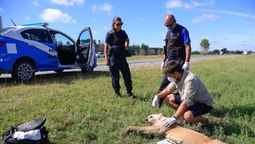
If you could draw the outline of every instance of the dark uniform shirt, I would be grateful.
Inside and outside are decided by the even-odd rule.
[[[126,55],[125,42],[128,38],[128,36],[124,30],[120,30],[119,32],[113,33],[111,32],[113,31],[109,31],[106,36],[105,42],[109,45],[108,51],[108,55],[110,62],[110,64],[114,63],[118,63],[126,60]]]

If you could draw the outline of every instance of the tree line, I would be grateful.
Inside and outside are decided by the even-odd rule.
[[[233,51],[226,49],[228,48],[223,48],[220,50],[217,49],[212,51],[208,51],[210,46],[209,40],[207,39],[202,39],[200,43],[201,52],[197,51],[193,51],[192,54],[205,54],[203,55],[210,54],[244,54],[245,52],[240,50],[237,50]],[[247,54],[249,54],[253,52],[251,51],[246,51],[246,55]]]
[[[156,48],[148,47],[150,46],[143,43],[140,45],[133,45],[135,44],[130,45],[126,52],[127,56],[136,55],[163,55],[163,48]],[[99,40],[98,43],[94,40],[94,42],[96,46],[96,52],[103,52],[103,46],[104,48],[103,42],[102,44]]]
[[[136,45],[134,44],[130,45],[127,51],[127,56],[136,55],[163,55],[163,48],[161,47],[153,48],[143,43],[140,45]],[[218,49],[211,51],[209,51],[210,45],[210,43],[208,39],[202,39],[200,43],[200,51],[193,51],[190,53],[195,54],[200,54],[204,55],[211,54],[244,54],[245,52],[241,50],[237,50],[233,51],[229,50],[226,48]],[[103,43],[100,42],[100,40],[98,40],[98,43],[95,39],[94,42],[96,46],[96,52],[103,52]],[[249,54],[253,52],[252,51],[248,51],[245,53]]]

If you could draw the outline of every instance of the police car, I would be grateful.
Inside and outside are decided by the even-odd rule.
[[[82,30],[79,35],[77,41],[74,40],[63,32],[47,27],[48,23],[41,23],[37,24],[18,26],[13,26],[0,29],[0,73],[11,73],[12,77],[20,81],[28,81],[35,77],[35,72],[40,71],[50,71],[61,72],[66,69],[73,69],[80,68],[84,72],[92,72],[96,65],[95,48],[92,35],[91,29],[88,27]]]

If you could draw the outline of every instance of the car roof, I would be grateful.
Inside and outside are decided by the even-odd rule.
[[[75,42],[75,40],[71,37],[67,35],[61,31],[51,28],[50,28],[46,26],[38,25],[35,26],[31,25],[33,26],[28,25],[30,26],[12,26],[6,27],[0,30],[0,34],[1,36],[5,36],[15,32],[18,32],[31,29],[39,29],[53,31],[64,34],[66,36],[71,39],[71,40]]]
[[[8,26],[10,27],[6,27],[0,30],[0,35],[6,35],[6,34],[18,31],[22,31],[28,29],[36,29],[51,30],[55,30],[47,27],[41,26]]]
[[[22,29],[48,29],[42,26],[7,26],[9,27],[5,27],[2,29],[0,31],[5,31],[9,29],[14,31]]]

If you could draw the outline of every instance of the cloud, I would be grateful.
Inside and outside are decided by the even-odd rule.
[[[168,0],[166,3],[166,8],[172,9],[177,8],[192,9],[192,8],[205,6],[212,5],[214,4],[214,0],[203,0],[203,2],[193,1],[188,2],[184,2],[181,0]]]
[[[98,11],[106,12],[108,15],[111,15],[113,7],[109,4],[107,3],[102,3],[104,4],[94,5],[92,6],[93,12]]]
[[[0,11],[4,11],[4,9],[0,8]]]
[[[27,16],[23,18],[26,20],[27,21],[31,20],[30,19],[30,17]]]
[[[103,26],[103,29],[108,31],[109,29],[110,31],[111,27]]]
[[[183,3],[179,0],[168,0],[166,3],[166,7],[169,8],[179,8],[183,7]]]
[[[77,5],[83,4],[84,2],[84,0],[49,0],[50,3],[59,5],[68,6],[72,6],[76,4]]]
[[[204,21],[209,21],[207,20],[211,21],[214,21],[217,17],[218,19],[218,16],[210,14],[203,14],[193,19],[192,20],[193,23],[200,23]]]
[[[38,6],[39,6],[39,4],[38,0],[33,0],[33,5]]]
[[[241,12],[230,11],[224,10],[218,10],[206,9],[202,9],[203,11],[212,12],[224,14],[237,16],[247,18],[255,19],[255,15],[253,15]]]
[[[40,16],[41,17],[43,21],[47,22],[58,23],[76,23],[76,20],[71,17],[68,13],[63,13],[61,10],[57,9],[52,9],[48,8],[47,10],[46,8]]]

